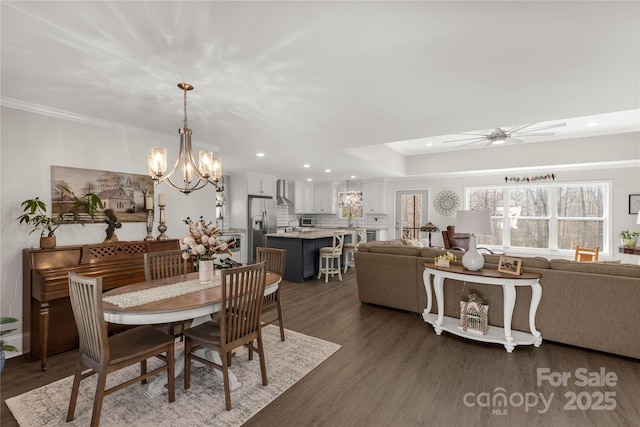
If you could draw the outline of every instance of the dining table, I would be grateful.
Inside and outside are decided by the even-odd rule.
[[[131,284],[110,290],[103,294],[103,311],[105,322],[124,325],[150,325],[192,320],[191,327],[196,326],[211,319],[211,315],[220,311],[222,306],[221,279],[221,270],[214,270],[213,281],[201,282],[197,272]],[[167,377],[166,371],[149,384],[145,393],[148,399],[166,392]],[[276,291],[282,279],[280,275],[268,271],[266,275],[265,296]],[[215,351],[207,349],[199,349],[200,355],[221,365],[220,355]],[[184,359],[183,350],[176,350],[175,375],[177,376],[184,370]],[[241,384],[230,369],[229,374],[231,391],[237,389]],[[222,374],[214,370],[221,379]]]

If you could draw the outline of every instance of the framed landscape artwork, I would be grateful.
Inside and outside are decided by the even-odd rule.
[[[640,194],[630,194],[629,197],[629,214],[637,215],[640,210]]]
[[[93,193],[99,196],[105,209],[112,209],[120,222],[147,222],[147,213],[145,209],[145,196],[153,196],[154,185],[152,179],[147,175],[142,175],[126,173],[56,166],[51,166],[51,185],[52,215],[55,216],[60,213],[68,210],[68,206],[73,202],[73,197],[62,189],[69,188],[78,198],[88,193]],[[105,215],[97,215],[92,222],[103,222]]]

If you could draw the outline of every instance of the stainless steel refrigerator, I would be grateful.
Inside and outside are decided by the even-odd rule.
[[[266,247],[266,239],[265,235],[269,233],[276,233],[277,229],[277,211],[276,202],[272,197],[249,196],[248,203],[248,231],[247,236],[248,242],[247,246],[248,252],[248,263],[251,264],[255,263],[255,247]]]

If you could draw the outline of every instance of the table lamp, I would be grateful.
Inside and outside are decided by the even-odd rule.
[[[431,233],[440,231],[438,227],[430,222],[428,222],[428,223],[424,225],[419,229],[423,232],[427,232],[428,234],[428,241],[429,247],[432,247],[431,240]]]
[[[484,265],[485,262],[483,256],[478,252],[475,234],[491,234],[492,230],[490,212],[477,210],[458,210],[456,216],[456,225],[455,229],[456,233],[466,233],[470,234],[469,247],[468,251],[466,251],[461,260],[463,265],[467,270],[474,271],[480,270]]]

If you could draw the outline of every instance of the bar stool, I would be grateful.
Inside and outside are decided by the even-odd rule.
[[[366,243],[367,239],[367,232],[366,228],[356,228],[354,234],[352,234],[352,243],[345,243],[343,248],[344,258],[344,273],[346,273],[349,267],[355,267],[355,252],[358,246],[363,243]]]
[[[319,280],[324,272],[325,276],[325,283],[328,283],[328,276],[338,274],[339,280],[342,281],[341,270],[341,263],[344,240],[344,231],[337,231],[333,233],[332,246],[319,248],[319,271],[318,278]],[[337,260],[337,267],[334,265]]]

